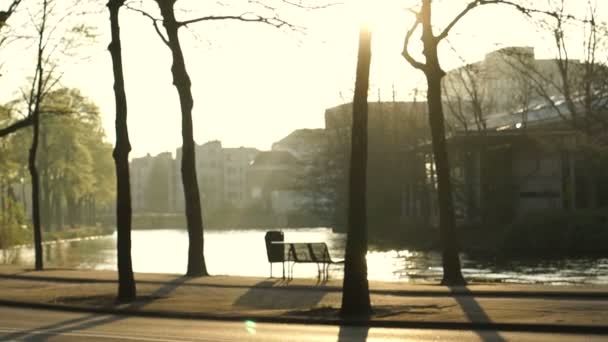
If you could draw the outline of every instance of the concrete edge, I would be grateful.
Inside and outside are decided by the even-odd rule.
[[[83,307],[58,304],[24,302],[0,300],[0,305],[12,307],[39,309],[84,313],[118,315],[117,316],[180,319],[205,320],[236,322],[252,321],[258,323],[303,324],[310,324],[340,326],[350,326],[374,328],[399,328],[422,329],[461,330],[482,330],[545,333],[608,335],[608,325],[585,325],[518,323],[470,322],[407,321],[394,321],[354,318],[326,318],[283,316],[266,316],[231,314],[222,315],[206,313],[193,313],[149,310],[143,311],[128,309],[123,309],[92,307]]]
[[[514,290],[510,291],[477,290],[464,287],[457,287],[448,291],[426,290],[373,289],[370,288],[370,294],[421,297],[436,297],[467,296],[497,298],[507,297],[510,298],[550,298],[575,300],[586,299],[608,299],[608,291],[575,291],[569,290],[561,292],[555,291],[529,291],[531,290],[518,291]],[[229,284],[195,283],[186,283],[179,286],[207,287],[226,288],[251,288],[281,290],[301,290],[331,292],[341,292],[343,288],[335,286],[322,286],[301,285],[279,286],[265,286]],[[108,279],[84,278],[78,278],[47,276],[7,275],[0,275],[0,278],[29,281],[49,281],[71,283],[99,283],[116,284],[118,280]],[[150,280],[136,280],[136,283],[159,285],[166,284],[169,282]]]

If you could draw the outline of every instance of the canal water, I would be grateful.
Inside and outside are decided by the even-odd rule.
[[[462,255],[463,274],[468,280],[516,283],[539,283],[553,285],[608,284],[608,258],[570,258],[545,260],[535,259],[493,259],[487,256],[479,257]],[[214,275],[269,276],[270,269],[267,261],[264,240],[265,230],[225,230],[219,231],[207,230],[205,234],[205,256],[209,272]],[[134,272],[166,273],[181,274],[186,270],[188,240],[186,229],[155,229],[151,230],[133,230],[132,235],[132,257]],[[372,247],[367,255],[368,267],[368,278],[372,280],[418,282],[429,281],[439,281],[441,277],[441,261],[439,253],[410,250],[379,250]],[[49,243],[44,245],[45,266],[105,270],[116,270],[116,234],[107,236]],[[285,240],[292,242],[327,242],[332,258],[339,259],[344,256],[345,235],[333,232],[326,228],[305,229],[284,229]],[[28,266],[33,264],[34,255],[31,246],[0,251],[0,262]],[[317,277],[317,265],[299,264],[294,267],[294,277]],[[330,267],[330,278],[341,278],[343,270],[341,264]],[[274,276],[281,276],[281,263],[273,265]]]

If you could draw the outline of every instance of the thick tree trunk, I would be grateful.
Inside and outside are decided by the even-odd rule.
[[[367,96],[369,85],[369,78],[371,58],[371,32],[365,28],[361,28],[359,40],[359,47],[354,99],[353,104],[353,122],[351,138],[351,151],[349,187],[349,199],[348,216],[342,301],[340,314],[344,316],[361,315],[369,315],[371,311],[367,273],[366,255],[367,251],[367,203],[366,199],[368,146],[368,107]]]
[[[112,60],[114,79],[114,86],[116,109],[115,127],[116,131],[116,145],[113,152],[116,169],[117,191],[116,215],[117,221],[117,255],[118,277],[118,301],[127,302],[136,300],[136,286],[132,269],[131,250],[131,224],[132,216],[128,156],[131,149],[128,133],[127,116],[127,107],[122,62],[119,19],[119,11],[125,0],[109,0],[107,4],[110,14],[112,40],[108,47]]]
[[[186,210],[186,216],[188,228],[189,242],[187,276],[204,276],[208,275],[204,258],[203,223],[199,190],[196,173],[195,148],[193,133],[192,113],[193,101],[191,90],[191,82],[187,72],[178,34],[179,25],[176,20],[173,6],[176,0],[156,0],[163,18],[163,24],[167,33],[168,44],[172,52],[173,64],[171,69],[173,77],[173,83],[177,90],[179,95],[182,117],[182,136],[183,140],[181,168]]]

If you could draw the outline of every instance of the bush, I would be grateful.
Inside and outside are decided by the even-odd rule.
[[[32,241],[33,234],[31,228],[26,224],[24,211],[21,205],[10,199],[8,199],[5,204],[5,208],[0,213],[0,249],[4,249],[15,245],[24,244]]]

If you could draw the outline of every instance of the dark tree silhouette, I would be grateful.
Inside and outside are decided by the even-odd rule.
[[[203,223],[198,183],[196,174],[195,147],[193,132],[192,114],[193,102],[190,79],[187,72],[178,34],[180,26],[176,20],[174,10],[175,0],[156,0],[160,10],[167,36],[165,42],[171,51],[173,60],[171,71],[173,76],[173,83],[177,90],[179,97],[182,115],[182,155],[181,166],[182,178],[185,200],[189,240],[187,276],[208,276],[204,256]]]
[[[371,310],[367,272],[366,256],[367,252],[367,204],[366,200],[368,132],[368,104],[367,100],[368,94],[371,57],[371,32],[367,28],[361,27],[359,37],[359,45],[353,106],[353,122],[351,138],[351,148],[348,215],[342,302],[340,316],[369,315]]]
[[[40,214],[40,181],[38,171],[36,165],[36,158],[38,147],[40,120],[40,105],[42,101],[43,93],[43,77],[44,73],[43,62],[43,57],[45,45],[45,32],[46,26],[48,1],[44,0],[42,4],[42,15],[40,24],[37,28],[38,39],[37,50],[37,59],[35,72],[28,100],[28,117],[32,118],[33,136],[28,158],[28,168],[31,176],[32,194],[32,215],[34,238],[35,262],[35,270],[43,270],[43,257],[41,229]]]
[[[171,50],[173,62],[171,69],[173,79],[173,83],[177,90],[179,96],[182,118],[182,154],[181,169],[184,192],[189,240],[188,261],[186,276],[208,276],[204,255],[204,242],[202,209],[196,172],[195,145],[193,134],[192,109],[194,104],[191,89],[191,82],[186,67],[178,33],[180,28],[197,22],[223,20],[234,20],[242,22],[255,22],[267,24],[278,28],[285,27],[295,27],[277,16],[265,17],[249,12],[239,15],[205,16],[188,20],[176,21],[174,6],[177,0],[154,0],[159,7],[162,19],[158,19],[143,10],[131,7],[130,9],[138,12],[152,20],[154,28],[167,47]],[[285,4],[305,8],[312,8],[301,4],[285,1]],[[272,7],[257,2],[252,2],[268,10]],[[166,33],[162,33],[158,24],[161,21]]]
[[[454,210],[450,177],[450,170],[446,145],[444,117],[441,94],[441,81],[445,73],[441,68],[437,51],[437,47],[440,41],[447,36],[447,30],[453,26],[454,22],[439,36],[434,36],[432,24],[431,0],[422,0],[421,10],[416,17],[416,21],[413,27],[407,32],[403,52],[404,58],[414,67],[424,72],[428,84],[427,99],[429,114],[429,122],[431,130],[433,152],[437,173],[438,190],[440,235],[442,254],[443,274],[442,285],[461,285],[466,284],[461,272],[456,235]],[[411,36],[419,25],[422,25],[422,40],[424,48],[423,53],[426,59],[425,63],[417,61],[409,54],[408,47]]]
[[[121,41],[120,39],[119,12],[125,1],[121,0],[109,0],[107,4],[110,13],[111,35],[111,43],[107,46],[112,58],[116,112],[115,128],[116,132],[116,145],[113,152],[116,169],[117,191],[116,207],[117,227],[117,239],[118,293],[118,300],[122,302],[132,301],[136,299],[136,287],[132,269],[131,250],[131,225],[132,215],[130,185],[129,165],[128,156],[131,149],[128,132],[127,119],[127,106],[124,82]]]
[[[437,173],[439,210],[440,214],[440,236],[442,252],[443,274],[442,285],[462,285],[466,284],[461,272],[458,248],[450,174],[450,170],[446,145],[444,117],[441,95],[441,82],[446,72],[441,68],[437,49],[440,42],[446,38],[453,27],[468,13],[475,8],[482,5],[499,4],[507,5],[526,15],[533,13],[540,13],[555,16],[552,12],[529,8],[508,0],[478,0],[472,1],[460,12],[453,19],[437,36],[433,33],[432,10],[432,0],[421,0],[421,9],[416,15],[416,21],[406,34],[402,55],[413,67],[422,71],[426,76],[428,88],[427,93],[427,99],[434,157]],[[408,50],[409,43],[413,34],[419,26],[422,26],[421,40],[423,45],[424,64],[412,57]]]

